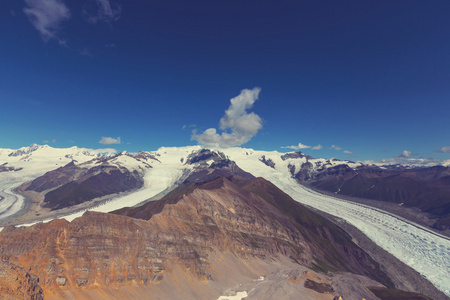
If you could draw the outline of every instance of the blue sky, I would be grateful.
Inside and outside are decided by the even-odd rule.
[[[0,2],[0,148],[17,148],[35,143],[59,147],[77,146],[90,148],[113,147],[120,151],[154,150],[162,146],[181,146],[201,143],[211,146],[237,145],[262,150],[290,151],[296,148],[315,157],[334,157],[342,159],[364,160],[433,158],[437,160],[450,158],[450,1],[436,1],[282,1],[222,0],[215,1],[69,0],[5,0]],[[230,106],[232,97],[236,103]]]

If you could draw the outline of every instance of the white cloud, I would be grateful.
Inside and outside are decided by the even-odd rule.
[[[437,150],[435,150],[435,152],[448,153],[450,153],[450,146],[445,146]]]
[[[115,138],[109,137],[102,137],[100,141],[98,142],[101,144],[109,145],[110,144],[121,144],[121,142],[120,137]]]
[[[344,150],[343,153],[348,154],[353,154],[353,152],[346,150]]]
[[[336,145],[332,145],[330,148],[330,149],[341,150],[342,148]]]
[[[60,28],[60,24],[71,17],[70,11],[64,3],[60,0],[25,0],[26,6],[23,11],[27,16],[32,25],[37,29],[41,36],[43,40],[47,42],[49,40],[54,38],[61,42],[61,40],[56,36]]]
[[[95,24],[99,21],[103,21],[109,23],[113,21],[117,21],[120,17],[121,11],[121,6],[117,3],[113,1],[107,0],[93,0],[95,3],[95,8],[93,7],[87,8],[83,10],[83,12],[87,18],[88,21]]]
[[[209,128],[199,135],[195,129],[192,133],[191,140],[194,140],[207,147],[216,148],[224,148],[238,146],[250,141],[252,137],[256,135],[258,131],[262,128],[262,119],[256,114],[252,112],[248,114],[247,110],[250,109],[258,98],[260,92],[260,88],[253,88],[252,90],[246,89],[242,90],[240,94],[236,97],[231,99],[229,108],[225,111],[225,115],[220,120],[220,129],[223,133],[219,134],[215,128]]]
[[[92,153],[99,154],[113,154],[117,153],[117,150],[112,148],[104,148],[100,149],[85,149]]]
[[[308,146],[301,143],[297,144],[299,145],[288,146],[280,147],[283,148],[287,148],[297,150],[311,148],[311,146]]]
[[[319,150],[323,148],[322,145],[319,144],[311,148],[313,150]]]
[[[409,157],[414,155],[416,155],[411,152],[406,150],[405,150],[400,154],[396,156],[399,157],[405,157],[403,158]]]

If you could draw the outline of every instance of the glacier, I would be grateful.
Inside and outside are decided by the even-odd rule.
[[[231,149],[224,152],[244,170],[254,175],[270,181],[298,202],[340,218],[356,227],[378,245],[421,274],[448,296],[450,295],[450,239],[423,229],[418,225],[377,209],[314,192],[297,183],[291,176],[287,167],[290,161],[283,161],[277,151],[271,152],[237,149]],[[268,167],[258,160],[263,155],[275,161],[275,168]]]
[[[295,159],[280,159],[283,154],[276,151],[258,151],[251,149],[237,148],[219,149],[230,159],[236,162],[239,167],[257,177],[262,177],[276,185],[295,200],[305,205],[338,217],[356,227],[378,245],[421,274],[448,296],[450,295],[450,239],[425,228],[419,225],[394,215],[372,207],[325,195],[311,190],[301,185],[293,178],[287,165],[299,164]],[[144,175],[144,186],[135,192],[113,198],[102,205],[89,209],[94,211],[107,212],[127,206],[135,206],[173,188],[191,171],[193,167],[184,163],[189,155],[201,149],[200,145],[186,147],[164,147],[150,153],[158,159],[150,162],[152,168],[148,169]],[[0,175],[0,196],[4,196],[0,203],[0,219],[18,210],[24,204],[21,196],[14,194],[13,189],[20,184],[41,175],[46,171],[70,162],[73,156],[70,151],[63,151],[64,155],[62,161],[54,155],[43,155],[42,159],[38,160],[28,153],[25,160],[19,160],[20,156],[6,157],[4,150],[0,149],[0,158],[7,161],[11,161],[10,165],[24,168],[24,170],[13,172],[5,172]],[[69,221],[83,214],[83,210],[63,217]],[[262,156],[275,162],[273,168],[260,161]],[[77,156],[80,161],[87,161],[93,157],[89,154]],[[9,212],[4,211],[7,207],[11,208]],[[26,159],[32,166],[25,164]],[[52,152],[46,147],[46,153]],[[76,153],[81,153],[78,148]]]

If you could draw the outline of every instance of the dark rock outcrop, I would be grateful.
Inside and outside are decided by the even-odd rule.
[[[275,162],[273,160],[269,158],[270,159],[266,159],[265,155],[263,155],[260,159],[261,162],[272,168],[276,167],[275,166]]]
[[[0,165],[0,172],[7,172],[14,171],[18,171],[22,170],[22,168],[18,168],[7,166],[7,163],[4,163]]]
[[[312,159],[314,158],[299,151],[296,152],[290,152],[283,155],[281,157],[282,160],[291,159],[302,158],[306,158],[307,160]]]

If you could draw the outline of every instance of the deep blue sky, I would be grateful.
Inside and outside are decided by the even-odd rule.
[[[199,133],[214,127],[220,134],[219,123],[230,103],[243,89],[261,88],[259,98],[250,110],[261,117],[263,128],[244,146],[260,150],[290,150],[282,147],[297,145],[322,146],[320,150],[300,149],[311,156],[359,160],[375,160],[393,158],[407,150],[410,158],[450,159],[450,148],[435,152],[450,144],[450,1],[335,1],[268,1],[236,0],[195,1],[89,0],[2,0],[0,7],[0,148],[17,148],[35,143],[59,147],[77,146],[90,148],[113,147],[120,151],[154,150],[161,146],[180,146],[196,144],[191,138],[193,128]],[[121,144],[99,144],[102,137],[120,138]],[[43,13],[46,18],[37,19],[33,12]],[[334,144],[341,150],[330,149]]]

